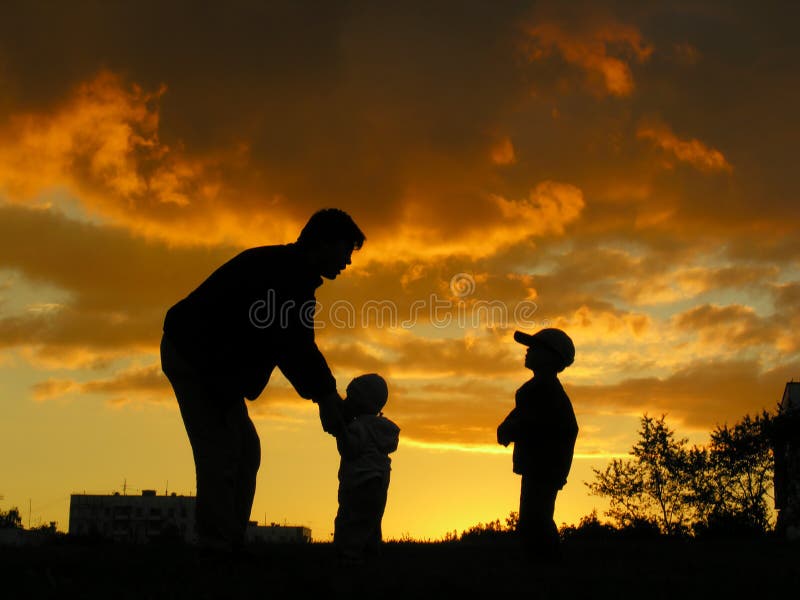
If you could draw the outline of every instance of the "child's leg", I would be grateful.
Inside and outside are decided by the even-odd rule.
[[[363,483],[352,487],[340,487],[339,494],[339,510],[335,521],[334,544],[340,556],[346,559],[352,559],[359,560],[363,559],[367,550],[374,550],[380,538],[380,521],[386,499],[385,493],[382,494],[383,484],[382,478],[373,478]]]
[[[352,531],[353,511],[352,506],[354,503],[354,489],[340,483],[338,494],[338,508],[334,523],[334,535],[333,542],[338,554],[343,557],[352,554],[351,549],[354,545],[352,538]]]
[[[519,520],[517,528],[525,550],[541,557],[552,557],[558,554],[559,538],[558,531],[553,518],[556,497],[558,492],[557,488],[542,482],[532,477],[523,475],[521,485]]]
[[[388,496],[389,478],[389,472],[384,475],[374,480],[374,486],[370,492],[372,497],[371,506],[366,507],[367,512],[371,515],[372,525],[368,528],[370,532],[367,540],[365,549],[368,554],[377,555],[380,553],[380,547],[382,540],[382,518],[384,514]]]

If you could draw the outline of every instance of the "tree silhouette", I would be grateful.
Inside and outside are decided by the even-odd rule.
[[[615,520],[619,527],[630,527],[645,521],[656,522],[663,533],[674,534],[685,532],[692,521],[694,507],[685,501],[691,490],[692,471],[689,467],[702,455],[702,451],[688,448],[686,439],[675,439],[674,432],[665,424],[665,414],[658,419],[644,415],[640,422],[639,440],[632,449],[633,460],[615,460],[602,472],[593,468],[597,481],[587,484],[592,494],[608,497],[610,501],[610,509],[606,514]]]
[[[774,469],[769,434],[773,417],[765,411],[753,418],[748,415],[731,427],[725,425],[718,427],[712,432],[708,455],[708,467],[706,473],[706,492],[702,509],[708,526],[726,522],[762,531],[771,528],[771,513],[768,503],[771,496]]]
[[[22,528],[22,519],[18,510],[15,506],[7,511],[0,511],[0,529],[15,528]]]
[[[638,440],[631,450],[632,459],[625,460],[615,459],[602,471],[594,469],[595,481],[586,484],[592,494],[609,498],[610,506],[606,514],[620,528],[636,527],[648,522],[657,524],[662,533],[673,535],[732,529],[764,532],[771,527],[771,514],[768,503],[772,486],[773,464],[770,448],[769,431],[772,417],[765,411],[753,418],[748,415],[731,427],[726,424],[718,427],[712,432],[709,447],[688,446],[687,439],[676,439],[673,431],[667,426],[664,415],[657,419],[643,415]]]

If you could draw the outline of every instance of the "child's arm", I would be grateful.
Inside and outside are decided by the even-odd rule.
[[[516,407],[510,412],[502,423],[497,427],[497,439],[498,443],[504,446],[508,446],[512,442],[516,440],[520,427],[520,421]]]

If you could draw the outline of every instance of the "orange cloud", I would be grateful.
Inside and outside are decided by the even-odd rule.
[[[584,71],[591,82],[599,80],[599,86],[594,86],[605,94],[620,96],[629,96],[633,91],[635,86],[630,67],[630,59],[642,63],[649,58],[653,50],[651,46],[644,42],[642,35],[636,27],[620,23],[607,23],[582,30],[564,27],[554,22],[546,22],[528,26],[525,31],[530,37],[527,53],[530,59],[536,61],[545,59],[555,49],[567,63],[575,66]],[[624,56],[620,57],[610,54],[616,49],[621,49]]]
[[[511,199],[492,193],[478,195],[471,199],[470,211],[466,211],[450,206],[436,198],[429,198],[426,193],[412,194],[405,199],[405,210],[390,234],[368,242],[364,254],[375,261],[396,260],[421,260],[435,262],[454,256],[475,259],[487,258],[508,247],[533,237],[553,234],[563,235],[567,226],[578,220],[585,205],[582,190],[568,183],[544,180],[530,190],[527,198]],[[458,223],[465,218],[469,219],[469,223]]]
[[[509,137],[505,136],[500,139],[493,144],[490,151],[491,160],[494,164],[501,165],[509,165],[516,162],[516,157],[514,147]]]
[[[175,244],[212,246],[226,244],[242,247],[264,244],[265,240],[292,242],[308,216],[296,207],[309,200],[283,197],[265,175],[285,178],[284,185],[300,185],[293,180],[304,165],[293,165],[280,175],[276,165],[260,163],[250,155],[248,132],[241,132],[241,143],[231,148],[216,148],[198,156],[177,140],[171,147],[162,141],[160,103],[168,92],[165,86],[149,92],[109,71],[105,71],[76,87],[72,94],[46,111],[13,114],[0,141],[0,198],[18,204],[48,207],[54,200],[54,190],[65,190],[91,219],[124,227],[138,235]],[[527,201],[498,201],[490,190],[478,193],[476,185],[459,183],[463,173],[473,171],[469,165],[455,164],[450,156],[419,153],[412,159],[402,158],[406,190],[401,214],[397,214],[389,235],[368,233],[370,251],[375,256],[429,257],[449,254],[488,255],[507,244],[544,232],[563,232],[563,226],[576,219],[583,205],[580,191],[571,185],[548,181],[537,184]],[[516,161],[516,152],[509,137],[502,137],[489,149],[492,164],[511,165]],[[473,209],[456,213],[444,211],[439,195],[466,195]],[[442,220],[463,226],[450,228],[442,237]],[[315,181],[313,168],[303,178]],[[331,192],[315,188],[314,194]]]
[[[640,415],[644,413],[655,414],[665,413],[675,416],[689,426],[707,430],[727,422],[731,424],[747,414],[753,415],[763,410],[774,411],[785,385],[800,369],[798,362],[784,364],[765,371],[758,362],[750,360],[709,361],[696,361],[663,378],[653,377],[632,378],[614,385],[571,385],[569,391],[577,410],[595,413],[612,410],[619,414]]]
[[[727,288],[736,289],[745,288],[760,285],[779,276],[780,270],[774,265],[765,266],[740,264],[739,265],[717,268],[710,268],[696,267],[680,270],[673,275],[688,289],[694,289],[698,292],[704,292],[710,290]]]
[[[582,191],[574,185],[551,181],[543,181],[531,190],[527,199],[521,200],[510,200],[496,195],[492,198],[509,224],[502,228],[503,237],[512,242],[535,234],[552,233],[562,234],[566,225],[578,219],[585,205]]]
[[[641,139],[648,139],[657,147],[672,155],[680,161],[688,163],[702,171],[715,171],[732,172],[733,168],[719,150],[709,147],[697,139],[682,140],[675,135],[666,124],[655,122],[642,122],[637,131],[637,137]]]
[[[47,401],[77,395],[85,396],[90,394],[105,398],[108,402],[117,405],[133,402],[166,403],[173,401],[174,396],[168,381],[161,371],[160,364],[146,367],[133,367],[119,371],[107,379],[85,381],[81,382],[69,379],[48,379],[32,385],[32,394],[35,401]]]
[[[726,289],[737,290],[765,283],[778,276],[780,270],[775,267],[740,265],[716,268],[698,266],[673,268],[669,266],[656,267],[653,260],[631,261],[631,276],[634,272],[637,277],[620,277],[619,282],[620,293],[627,303],[639,306],[650,306],[688,300],[711,291]]]
[[[41,402],[59,398],[79,390],[81,385],[71,380],[62,380],[48,379],[35,383],[32,387],[32,393],[34,400]]]
[[[159,159],[170,151],[158,141],[158,113],[153,107],[166,88],[148,94],[136,85],[126,90],[117,76],[109,72],[102,72],[93,81],[79,85],[72,98],[52,115],[23,114],[13,117],[5,142],[0,149],[0,181],[12,198],[30,197],[43,188],[66,183],[75,171],[83,171],[89,178],[102,181],[107,190],[122,197],[137,198],[148,190],[148,181],[137,169],[137,157],[143,160]],[[158,201],[184,204],[188,201],[174,189],[153,197]]]
[[[216,245],[234,240],[243,245],[260,243],[266,237],[288,241],[295,238],[302,223],[273,205],[270,217],[257,211],[246,214],[227,198],[223,172],[232,177],[247,164],[247,145],[218,150],[203,157],[191,156],[180,146],[170,147],[160,141],[160,100],[167,91],[165,86],[149,93],[136,84],[126,85],[122,78],[109,71],[101,71],[96,77],[77,86],[71,95],[49,112],[14,114],[0,141],[0,190],[8,201],[39,206],[52,190],[67,189],[75,196],[87,213],[149,237],[186,244]]]
[[[783,307],[783,311],[767,316],[760,316],[752,307],[736,304],[724,306],[704,304],[676,315],[673,320],[676,328],[682,331],[696,333],[702,345],[719,355],[726,351],[745,351],[758,348],[762,357],[767,358],[783,353],[794,353],[800,348],[800,344],[795,333],[797,325],[800,324],[800,312],[797,307]]]

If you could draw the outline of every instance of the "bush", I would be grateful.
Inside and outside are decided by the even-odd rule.
[[[654,520],[644,519],[634,519],[619,528],[610,523],[603,523],[599,519],[595,509],[590,514],[582,517],[578,525],[563,526],[560,530],[560,535],[563,541],[572,540],[609,541],[616,540],[651,540],[661,537],[660,528]]]
[[[7,511],[0,511],[0,529],[15,528],[22,528],[22,520],[18,509],[16,507],[10,509]]]
[[[699,539],[754,539],[767,536],[761,523],[747,515],[742,513],[723,513],[709,516],[705,522],[697,524],[693,530],[695,536]]]
[[[600,523],[595,509],[588,515],[582,517],[578,525],[563,526],[559,532],[561,537],[564,541],[576,539],[584,540],[607,541],[618,537],[618,531],[613,525],[606,523]]]

